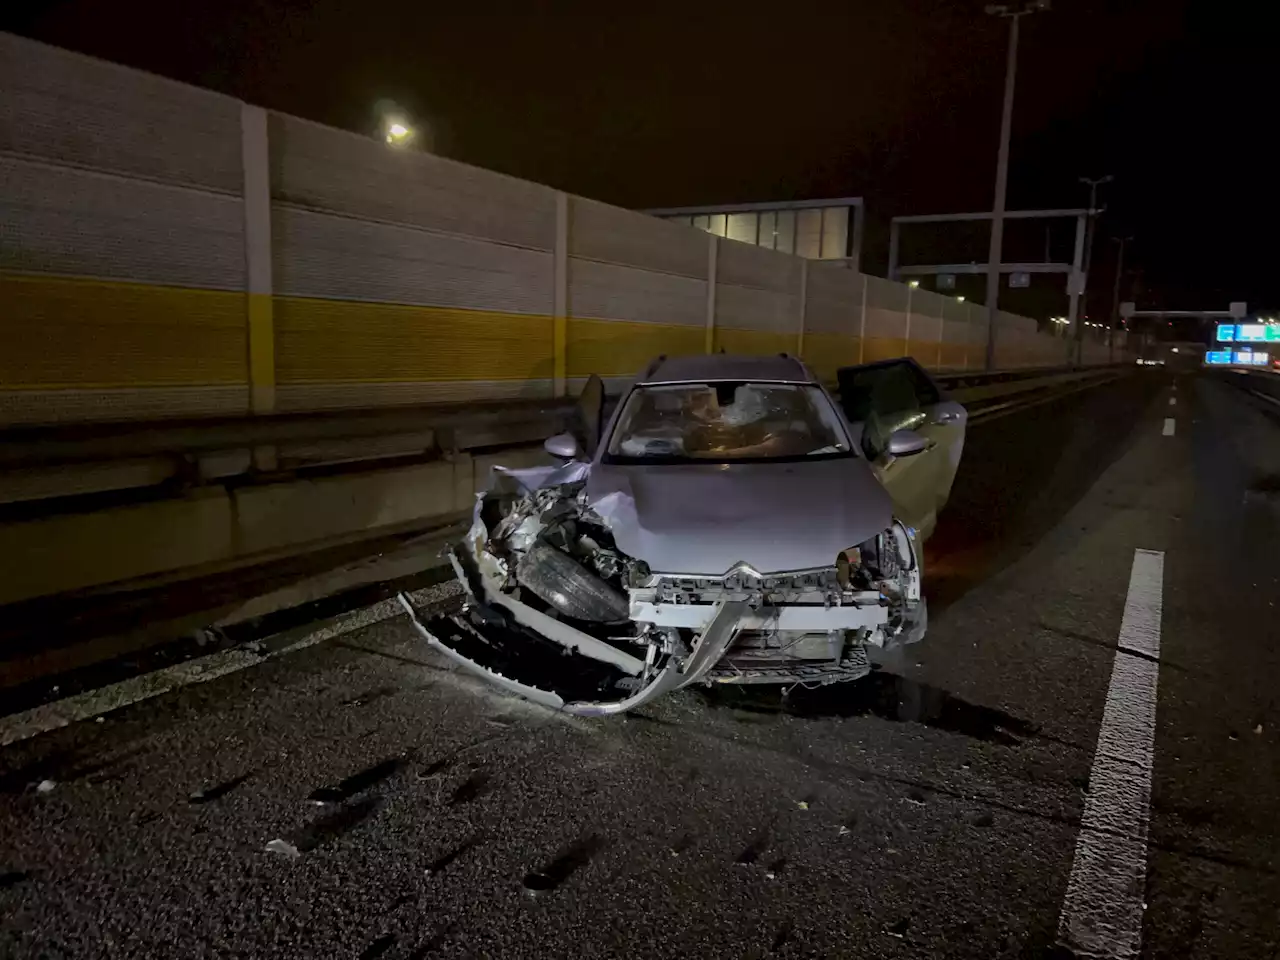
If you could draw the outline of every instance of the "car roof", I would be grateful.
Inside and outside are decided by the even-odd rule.
[[[659,357],[648,366],[636,381],[638,385],[684,382],[701,382],[719,380],[742,381],[764,381],[798,383],[817,383],[816,378],[802,361],[785,353],[765,356],[720,354],[701,354],[670,357]]]

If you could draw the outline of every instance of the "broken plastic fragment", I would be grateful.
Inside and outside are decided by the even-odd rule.
[[[293,844],[283,839],[276,839],[269,842],[265,847],[265,851],[283,855],[290,859],[297,859],[301,855],[299,849]]]
[[[55,781],[48,779],[44,779],[36,787],[36,791],[41,794],[45,794],[50,792],[54,789],[56,785]]]
[[[910,923],[910,917],[906,917],[886,926],[884,932],[888,935],[900,939],[904,939]]]

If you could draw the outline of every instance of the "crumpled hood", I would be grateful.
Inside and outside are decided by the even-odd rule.
[[[888,527],[892,518],[892,501],[860,457],[818,461],[760,464],[697,464],[666,466],[626,466],[593,464],[587,483],[588,501],[607,523],[621,552],[644,561],[656,572],[719,576],[742,560],[764,573],[833,566],[839,551],[865,541]]]

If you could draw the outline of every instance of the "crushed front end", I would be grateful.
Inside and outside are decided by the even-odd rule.
[[[922,638],[927,618],[914,533],[897,522],[859,546],[843,551],[828,567],[780,573],[756,570],[746,558],[718,577],[652,571],[643,558],[627,556],[616,547],[603,505],[588,502],[585,463],[523,471],[496,470],[490,489],[479,498],[468,538],[454,547],[449,556],[468,597],[461,613],[423,620],[404,595],[400,599],[424,639],[450,659],[510,692],[573,714],[595,716],[625,712],[675,689],[697,683],[821,684],[856,679],[869,672],[868,648],[895,646]]]

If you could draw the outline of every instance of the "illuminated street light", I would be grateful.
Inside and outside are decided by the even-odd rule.
[[[425,120],[415,115],[414,111],[402,104],[389,99],[380,99],[373,104],[371,135],[393,147],[432,150],[432,128]]]
[[[405,146],[414,139],[414,130],[400,120],[394,119],[387,121],[385,128],[385,139],[388,144],[395,146]]]

